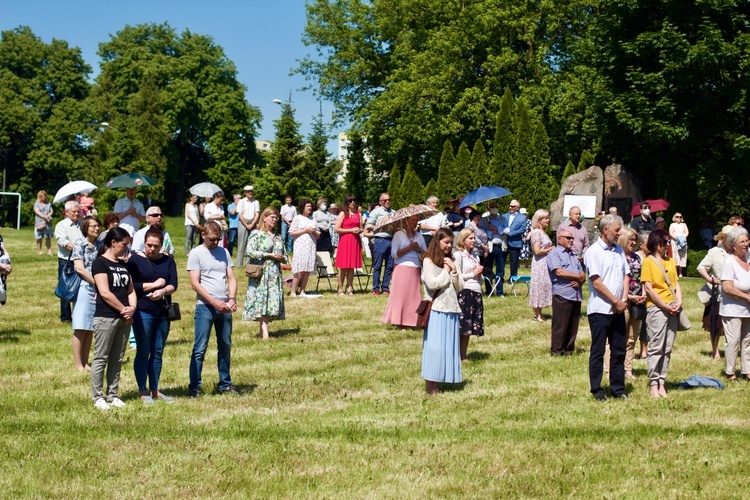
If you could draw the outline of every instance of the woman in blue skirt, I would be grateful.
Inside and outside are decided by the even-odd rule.
[[[421,376],[426,380],[426,390],[428,394],[439,393],[438,383],[458,383],[462,381],[459,345],[459,315],[461,311],[458,301],[458,294],[463,288],[463,281],[452,259],[453,234],[448,228],[441,228],[435,234],[424,256],[421,279],[426,289],[426,298],[432,298],[432,307],[427,327],[424,332],[422,366]]]

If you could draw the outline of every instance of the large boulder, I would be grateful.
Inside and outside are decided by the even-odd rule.
[[[585,170],[570,176],[564,182],[557,200],[550,205],[550,227],[551,231],[555,231],[560,223],[567,218],[568,213],[563,213],[565,195],[573,195],[596,196],[596,208],[597,212],[601,210],[603,193],[604,177],[601,167],[596,166],[592,166]],[[583,224],[588,228],[589,234],[593,232],[594,220],[590,218],[583,220]]]
[[[605,168],[604,173],[604,198],[605,202],[603,210],[607,210],[613,206],[617,207],[618,213],[623,219],[626,224],[631,220],[630,212],[634,204],[643,199],[639,187],[638,182],[630,171],[625,167],[620,164],[614,164]]]

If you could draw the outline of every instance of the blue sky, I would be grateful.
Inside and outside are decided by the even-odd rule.
[[[0,30],[7,30],[23,25],[31,28],[35,35],[48,44],[54,38],[65,40],[72,46],[79,47],[85,60],[93,69],[92,79],[98,73],[99,59],[96,53],[99,43],[108,40],[126,25],[166,22],[179,33],[187,29],[194,33],[211,36],[237,66],[239,80],[247,86],[247,101],[261,110],[263,118],[258,138],[272,140],[274,134],[273,121],[279,117],[280,107],[272,102],[276,98],[286,101],[291,90],[296,119],[301,123],[301,132],[307,137],[312,117],[318,113],[319,104],[312,91],[300,91],[307,83],[301,75],[289,76],[290,70],[297,65],[296,61],[315,51],[302,44],[301,37],[306,20],[305,0],[218,0],[213,2],[189,0],[112,1],[70,0],[0,0]],[[330,103],[323,102],[324,121],[329,122],[333,107]],[[330,141],[329,152],[335,155],[334,142]],[[337,129],[331,132],[336,134],[341,130]]]

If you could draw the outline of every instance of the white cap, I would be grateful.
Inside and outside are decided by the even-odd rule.
[[[253,186],[251,185],[246,185],[243,189],[243,191],[254,191]]]

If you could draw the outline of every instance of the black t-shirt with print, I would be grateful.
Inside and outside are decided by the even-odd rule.
[[[103,256],[99,256],[92,264],[91,272],[94,277],[98,274],[106,274],[110,290],[114,295],[123,305],[123,307],[128,305],[128,286],[131,280],[130,275],[123,260],[119,260],[116,262],[111,261]],[[102,299],[101,295],[97,293],[95,315],[97,317],[120,318],[120,308],[116,310],[114,309]]]

